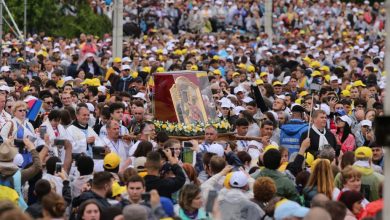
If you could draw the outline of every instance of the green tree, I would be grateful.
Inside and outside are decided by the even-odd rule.
[[[35,33],[44,32],[48,35],[53,36],[74,37],[78,36],[82,33],[94,34],[99,36],[112,31],[112,24],[106,15],[96,15],[87,4],[86,1],[78,1],[81,3],[76,3],[77,15],[76,16],[64,15],[61,9],[63,5],[60,5],[57,1],[51,0],[27,0],[27,33]],[[12,14],[21,31],[23,30],[24,0],[13,0],[11,1],[6,1],[10,11]],[[8,21],[10,21],[9,16],[5,13],[3,13]],[[5,31],[9,31],[9,27],[5,27]]]

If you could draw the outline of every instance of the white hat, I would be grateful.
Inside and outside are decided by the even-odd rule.
[[[126,70],[130,70],[131,69],[129,65],[122,65],[121,70],[121,71]]]
[[[10,93],[10,87],[6,85],[1,85],[0,87],[0,91],[5,91],[9,93]]]
[[[235,114],[235,115],[239,115],[241,111],[247,110],[243,107],[241,106],[236,106],[236,108],[235,106],[233,110]]]
[[[237,86],[239,87],[234,88],[234,94],[236,94],[240,92],[244,92],[245,91],[244,88],[241,87],[241,86]]]
[[[86,103],[87,106],[89,111],[92,112],[96,111],[95,110],[95,108],[92,103]]]
[[[22,155],[18,153],[19,154],[16,154],[13,160],[13,163],[18,167],[22,167],[23,162],[24,164],[24,159]]]
[[[338,80],[338,77],[334,75],[333,75],[330,77],[330,81]]]
[[[323,103],[321,103],[320,106],[321,110],[325,111],[326,115],[329,116],[330,114],[330,108],[327,104]]]
[[[222,157],[224,154],[224,149],[222,145],[218,144],[214,144],[210,145],[210,146],[208,150],[208,152],[217,154],[218,156]]]
[[[88,53],[84,56],[87,58],[94,57],[94,54],[92,53]]]
[[[64,83],[68,82],[66,81],[70,81],[74,80],[72,76],[68,76],[64,77]]]
[[[99,86],[98,89],[98,91],[102,92],[104,96],[105,94],[106,96],[106,92],[107,88],[104,86]]]
[[[361,126],[369,126],[371,129],[372,125],[372,122],[369,120],[363,120],[360,122]]]
[[[0,70],[0,72],[6,72],[10,71],[10,66],[2,66]]]
[[[70,49],[71,49],[71,47],[67,45],[65,46],[65,50]]]
[[[287,76],[285,77],[284,78],[282,84],[284,85],[288,84],[291,78],[291,76]]]
[[[284,95],[276,95],[276,98],[279,99],[286,100],[286,96]]]
[[[233,108],[235,107],[234,105],[229,99],[225,98],[223,99],[221,99],[221,107],[224,108],[230,108],[228,109]]]
[[[147,101],[145,95],[145,93],[138,92],[137,94],[132,96],[132,98],[139,98],[145,101]]]
[[[248,183],[248,178],[246,174],[244,172],[240,171],[236,171],[235,173],[234,171],[231,177],[229,182],[231,187],[238,188],[240,188],[246,186]]]
[[[127,62],[131,62],[131,59],[128,57],[123,57],[122,59],[122,63]]]
[[[53,53],[60,52],[60,49],[58,48],[54,48],[53,51]]]
[[[349,116],[345,115],[343,116],[341,116],[340,119],[341,120],[345,122],[350,126],[352,125],[352,120]]]
[[[248,97],[246,97],[242,100],[244,103],[248,103],[254,100],[252,98],[247,96]]]

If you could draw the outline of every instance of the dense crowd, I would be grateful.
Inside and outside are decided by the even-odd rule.
[[[96,36],[85,34],[73,39],[46,36],[42,33],[29,36],[26,42],[21,42],[10,34],[3,35],[0,83],[0,219],[117,219],[224,219],[308,219],[325,220],[380,219],[383,206],[382,192],[383,188],[384,150],[375,140],[375,118],[383,114],[384,90],[387,75],[384,69],[385,11],[379,2],[348,3],[337,1],[275,0],[273,6],[272,22],[273,38],[264,33],[265,4],[262,0],[248,1],[168,1],[124,1],[124,19],[129,25],[124,27],[139,33],[123,41],[123,57],[112,57],[112,35]],[[153,99],[156,93],[154,74],[170,71],[201,71],[206,72],[219,119],[229,121],[236,140],[218,134],[218,129],[212,125],[204,126],[204,137],[185,142],[172,138],[163,130],[156,132]],[[193,163],[187,161],[188,151],[193,158]],[[102,7],[113,4],[109,1],[102,2]]]

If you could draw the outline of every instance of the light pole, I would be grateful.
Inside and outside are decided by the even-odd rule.
[[[118,57],[122,57],[123,39],[123,0],[116,0],[114,1],[113,20],[113,54],[112,52],[113,58]]]

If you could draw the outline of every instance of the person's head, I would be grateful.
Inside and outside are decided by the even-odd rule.
[[[108,138],[113,140],[117,140],[119,138],[120,130],[120,126],[118,122],[119,121],[113,120],[109,120],[106,125],[107,133]]]
[[[53,192],[51,192],[42,197],[42,204],[43,216],[49,219],[50,218],[61,218],[63,217],[67,207],[67,205],[63,197]]]
[[[201,190],[197,185],[193,184],[185,184],[179,194],[179,203],[180,207],[186,211],[188,211],[192,212],[197,210],[201,208],[203,203],[202,201]]]
[[[68,106],[72,105],[72,97],[70,93],[62,93],[61,97],[61,101],[64,106]]]
[[[147,208],[143,205],[136,204],[133,204],[129,205],[124,208],[122,213],[123,213],[124,220],[146,220],[148,219],[148,215]]]
[[[34,193],[39,201],[46,195],[51,192],[51,185],[49,181],[45,179],[40,179],[36,183],[35,182]]]
[[[342,203],[338,201],[336,201],[328,200],[322,207],[326,209],[331,216],[332,220],[344,220],[345,217],[347,213],[347,207]]]
[[[328,159],[332,163],[336,156],[336,153],[333,147],[329,146],[328,147],[324,147],[320,152],[319,151],[318,158],[324,159]]]
[[[94,162],[92,158],[85,155],[81,155],[77,158],[76,159],[76,165],[78,172],[79,170],[80,176],[90,175],[93,173],[94,167]]]
[[[265,167],[272,170],[276,170],[279,168],[281,160],[281,152],[280,154],[279,150],[273,149],[269,149],[271,150],[267,150],[263,156],[263,163]]]
[[[45,95],[42,97],[43,105],[42,103],[42,108],[46,111],[51,111],[53,108],[54,102],[53,98],[49,95]]]
[[[54,157],[50,157],[46,162],[46,169],[48,174],[55,175],[56,169],[56,163],[61,163],[61,162],[60,158],[53,156]]]
[[[223,157],[217,156],[216,155],[211,157],[209,165],[210,170],[210,174],[213,175],[218,173],[223,170],[226,165],[226,161],[225,160]]]
[[[315,208],[311,208],[310,210],[303,219],[304,220],[316,219],[317,220],[332,220],[332,218],[330,214],[323,208],[319,207],[313,207]]]
[[[48,118],[53,128],[57,128],[59,124],[61,119],[61,115],[60,110],[51,110],[49,114],[48,113]]]
[[[324,129],[326,126],[327,119],[326,112],[322,110],[315,110],[312,114],[313,123],[316,128],[320,129]]]
[[[323,207],[326,203],[327,202],[331,200],[326,196],[326,195],[322,193],[319,193],[315,195],[312,199],[311,204],[310,202],[311,207]]]
[[[346,166],[341,172],[341,180],[344,188],[346,188],[350,190],[360,191],[361,187],[361,178],[362,174],[351,166]]]
[[[94,173],[92,183],[92,190],[97,190],[101,192],[102,192],[102,196],[109,197],[111,197],[112,193],[112,189],[113,177],[111,173],[106,171],[104,171],[100,172]]]
[[[12,109],[13,116],[20,120],[24,120],[26,118],[28,107],[26,103],[22,101],[16,101],[13,106]]]
[[[156,135],[155,128],[155,127],[153,123],[148,121],[146,121],[142,123],[140,127],[141,137],[140,136],[139,140],[145,140],[149,141],[155,138],[155,133]]]
[[[84,201],[80,206],[78,210],[78,220],[96,220],[100,219],[102,212],[102,210],[99,204],[96,200],[92,199],[91,199]]]
[[[6,95],[2,95],[1,93],[0,98],[0,110],[1,112],[4,108],[5,109],[7,99]]]
[[[273,101],[273,105],[272,108],[275,112],[284,110],[285,108],[285,101],[283,99],[277,98],[276,98],[274,102]]]
[[[375,144],[371,147],[373,154],[372,159],[374,162],[382,160],[384,155],[383,147]]]
[[[364,198],[364,197],[360,192],[352,190],[350,190],[342,193],[339,199],[340,202],[344,203],[349,210],[355,215],[358,215],[361,211],[363,207],[362,208],[361,202]]]
[[[112,119],[119,122],[121,120],[122,120],[125,107],[123,104],[124,103],[116,102],[111,104],[110,103],[109,109],[110,111],[110,115]]]
[[[144,194],[145,190],[145,182],[142,177],[141,177],[138,175],[134,175],[130,177],[129,178],[127,184],[127,190],[129,198],[133,203],[138,203],[141,201],[142,197],[141,197],[143,192]]]
[[[141,141],[138,145],[137,149],[135,151],[133,156],[137,158],[140,157],[146,157],[148,153],[152,151],[153,149],[153,144],[151,142],[147,141]]]
[[[272,136],[274,129],[274,124],[273,122],[269,120],[266,120],[261,123],[260,132],[263,137],[265,136],[269,137],[273,137]]]
[[[180,141],[176,139],[170,139],[168,140],[164,143],[164,149],[169,149],[174,152],[174,155],[178,158],[181,152],[181,148]]]
[[[243,118],[240,118],[236,120],[236,123],[237,135],[244,136],[247,134],[249,126],[249,123],[247,119]]]
[[[205,128],[205,142],[209,144],[214,143],[212,142],[216,141],[217,137],[218,137],[218,133],[216,129],[212,126],[209,126]]]
[[[84,126],[88,125],[88,122],[90,118],[90,113],[88,107],[85,103],[81,103],[77,105],[76,112],[76,116],[77,120],[80,124]]]
[[[274,181],[274,180],[269,177],[260,177],[259,179],[258,177],[254,183],[253,188],[254,198],[258,201],[265,203],[266,203],[272,199],[276,194],[276,185]]]
[[[158,152],[154,151],[147,153],[147,159],[145,165],[145,166],[149,174],[149,170],[154,171],[159,171],[161,167],[161,156]]]
[[[331,166],[329,160],[325,159],[317,159],[317,160],[313,162],[313,164],[311,168],[312,170],[307,186],[313,188],[313,187],[317,187],[317,189],[318,193],[322,193],[326,195],[327,197],[331,199],[332,197],[332,193],[334,188],[334,184],[333,180],[334,178]]]
[[[134,116],[134,117],[137,122],[139,122],[143,121],[144,116],[145,112],[145,109],[142,107],[137,107],[132,111]]]

